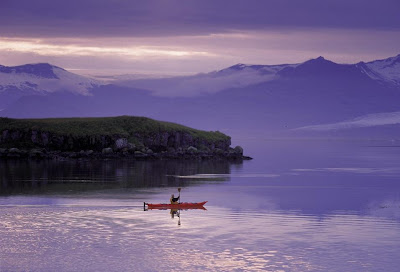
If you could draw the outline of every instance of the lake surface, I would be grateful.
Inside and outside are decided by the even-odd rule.
[[[322,141],[259,141],[255,144],[243,138],[244,151],[255,159],[241,163],[215,162],[142,162],[120,161],[78,162],[32,162],[0,161],[0,271],[398,271],[400,266],[400,147],[394,143]],[[143,210],[143,202],[156,203],[167,202],[172,193],[178,194],[177,187],[182,187],[181,195],[182,201],[207,201],[206,210],[184,210],[172,217],[170,210]]]

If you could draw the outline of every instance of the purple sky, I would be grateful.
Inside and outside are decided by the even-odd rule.
[[[1,0],[0,5],[0,65],[15,65],[33,62],[48,62],[83,73],[113,74],[132,73],[180,74],[184,73],[205,72],[226,67],[236,63],[263,64],[296,63],[321,55],[334,61],[349,63],[389,57],[400,53],[400,2],[396,0],[367,1],[363,0],[229,0],[222,1],[214,0],[149,0],[141,1],[125,0],[73,0],[65,1],[43,0]]]

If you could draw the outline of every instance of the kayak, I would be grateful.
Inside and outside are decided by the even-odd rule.
[[[207,203],[207,201],[203,201],[205,202],[191,203],[185,202],[177,204],[169,204],[165,203],[157,204],[146,203],[144,204],[148,206],[148,209],[204,209],[203,205]]]

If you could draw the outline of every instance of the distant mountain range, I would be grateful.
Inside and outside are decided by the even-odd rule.
[[[339,64],[326,60],[322,57],[298,64],[266,65],[252,65],[238,64],[219,71],[191,76],[186,76],[170,78],[152,79],[120,80],[117,84],[127,86],[133,86],[144,89],[151,90],[155,95],[164,96],[194,96],[200,94],[214,93],[229,88],[238,88],[265,82],[276,80],[285,76],[294,75],[306,77],[326,73],[330,73],[338,75],[337,73],[346,73],[350,72],[354,74],[361,73],[374,80],[391,85],[400,86],[400,54],[398,56],[382,60],[378,60],[366,63],[362,62],[355,64]]]
[[[365,63],[349,64],[337,64],[321,57],[297,64],[267,65],[252,65],[238,64],[219,71],[188,76],[152,79],[126,80],[115,80],[111,84],[77,75],[58,67],[47,64],[31,64],[13,67],[0,66],[0,116],[21,118],[95,116],[137,115],[181,123],[201,129],[218,130],[232,134],[268,134],[272,132],[303,133],[307,131],[337,134],[341,131],[363,127],[362,134],[369,133],[365,128],[385,126],[384,132],[389,135],[399,135],[400,111],[400,55],[394,57]],[[370,121],[382,118],[387,119],[391,115],[390,121]],[[366,125],[358,126],[363,119],[369,120]]]

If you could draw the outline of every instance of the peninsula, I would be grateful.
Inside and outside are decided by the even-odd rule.
[[[235,160],[252,159],[243,155],[243,150],[239,145],[232,149],[230,137],[218,131],[210,132],[195,129],[174,123],[159,121],[144,117],[120,116],[118,117],[90,118],[59,118],[37,119],[22,119],[0,118],[0,158],[74,159],[79,158],[97,159],[108,158],[131,158],[144,160],[149,159],[217,159]]]

